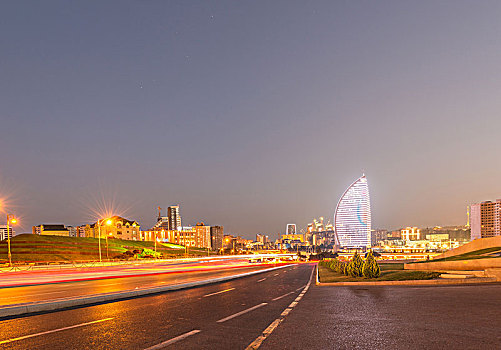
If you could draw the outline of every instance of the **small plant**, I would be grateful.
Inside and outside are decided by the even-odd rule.
[[[380,268],[371,250],[369,252],[365,261],[363,264],[362,271],[364,277],[369,278],[376,278],[380,276]]]

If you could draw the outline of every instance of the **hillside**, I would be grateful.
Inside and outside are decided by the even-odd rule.
[[[94,261],[99,260],[99,246],[98,239],[94,238],[85,238],[50,236],[44,236],[28,234],[24,234],[13,237],[11,241],[12,262],[51,262]],[[101,239],[101,247],[102,259],[106,260],[108,254],[109,260],[123,258],[125,252],[136,250],[142,251],[144,248],[154,250],[155,248],[154,242],[144,241],[132,241],[110,238],[108,241],[108,253],[105,239]],[[157,252],[161,253],[163,258],[168,258],[181,257],[185,256],[185,247],[172,244],[159,244],[157,246]],[[0,264],[8,262],[7,245],[7,241],[0,241]],[[189,256],[207,256],[207,249],[193,248],[189,248],[188,252]]]

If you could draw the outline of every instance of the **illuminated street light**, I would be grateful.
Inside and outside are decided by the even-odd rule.
[[[107,259],[109,262],[109,257],[108,240],[108,236],[112,234],[111,233],[110,231],[109,233],[107,228],[106,243],[107,255]],[[111,226],[113,222],[111,219],[109,219],[106,221],[106,225],[108,226]]]
[[[7,214],[7,233],[8,247],[8,251],[9,267],[13,266],[12,265],[12,261],[11,246],[10,242],[11,240],[10,236],[11,236],[9,227],[10,227],[11,222],[12,224],[16,224],[17,223],[17,219],[11,214]]]

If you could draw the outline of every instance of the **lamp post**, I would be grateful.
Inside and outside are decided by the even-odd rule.
[[[109,233],[107,228],[106,234],[107,232],[106,237],[106,241],[107,257],[108,262],[109,260],[109,256],[108,243],[108,239]],[[109,227],[114,222],[110,219],[109,218],[106,222],[106,225]]]
[[[8,251],[9,267],[13,266],[12,265],[12,259],[10,239],[10,223],[15,224],[17,223],[17,219],[11,214],[7,214],[7,233],[8,247]]]
[[[97,221],[98,229],[98,239],[99,255],[99,261],[102,262],[101,249],[101,234],[100,225],[102,221],[102,219],[101,219]]]

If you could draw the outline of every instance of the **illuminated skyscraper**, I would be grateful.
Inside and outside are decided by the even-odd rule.
[[[367,180],[364,174],[348,187],[348,188],[341,197],[339,201],[334,216],[336,242],[342,247],[346,247],[361,248],[370,247],[371,237],[370,239],[371,229],[371,214],[369,193]]]
[[[178,230],[178,228],[182,226],[181,223],[180,209],[178,205],[174,206],[169,206],[167,216],[168,216],[169,228],[171,230]]]

